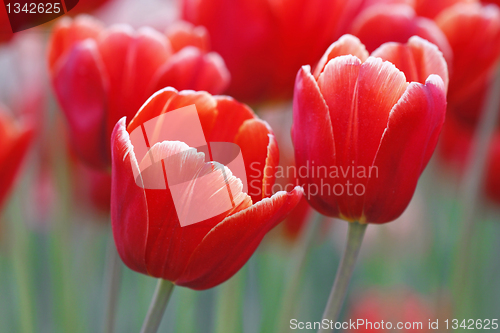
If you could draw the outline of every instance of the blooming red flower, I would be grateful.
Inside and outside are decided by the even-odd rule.
[[[260,102],[271,99],[287,99],[291,97],[296,70],[304,63],[314,63],[318,60],[325,48],[343,33],[347,23],[345,14],[351,11],[351,7],[356,5],[354,1],[338,0],[295,0],[279,1],[257,0],[200,0],[183,0],[183,19],[198,25],[206,26],[210,34],[213,47],[225,60],[232,78],[228,94],[246,102]]]
[[[282,191],[271,196],[271,188],[274,182],[274,175],[271,171],[278,163],[278,150],[274,135],[266,123],[256,117],[248,107],[226,96],[212,96],[205,92],[182,91],[166,88],[154,94],[142,107],[127,127],[125,117],[117,123],[112,134],[112,183],[111,212],[114,238],[119,254],[126,265],[133,270],[195,289],[207,289],[225,281],[238,271],[249,258],[265,234],[286,216],[302,197],[299,186],[289,193]],[[137,185],[132,164],[138,167],[142,162],[138,160],[138,148],[132,145],[130,133],[155,117],[194,103],[207,142],[233,142],[241,148],[247,176],[261,191],[250,196],[242,191],[242,184],[226,167],[227,183],[220,179],[203,189],[204,193],[192,194],[208,197],[230,185],[235,204],[233,209],[198,223],[181,227],[170,189],[148,189]],[[176,141],[163,141],[153,145],[148,156],[159,156],[160,161],[186,143]],[[198,155],[191,155],[184,160],[183,169],[189,168],[197,163]]]
[[[389,43],[383,45],[369,57],[365,48],[356,37],[346,35],[333,44],[327,51],[312,74],[309,66],[302,67],[297,76],[294,97],[294,121],[292,131],[297,167],[304,168],[309,172],[298,173],[309,201],[314,208],[326,215],[364,223],[384,223],[394,220],[404,211],[412,197],[418,180],[433,153],[444,120],[446,105],[446,89],[448,78],[446,63],[437,47],[418,37],[412,37],[407,44]]]
[[[199,37],[198,31],[193,28],[193,37],[186,37],[183,48],[175,52],[182,43],[182,37],[177,34],[173,35],[175,50],[166,35],[149,28],[142,28],[136,31],[126,25],[118,25],[105,28],[98,22],[87,16],[80,16],[74,20],[62,19],[53,31],[49,47],[49,66],[56,95],[71,128],[71,139],[76,151],[83,160],[95,168],[108,168],[110,163],[110,153],[109,140],[114,124],[125,115],[130,120],[151,94],[161,88],[171,86],[181,89],[206,90],[213,93],[222,93],[229,81],[229,75],[222,59],[216,54],[190,45],[190,41],[198,41],[206,36]],[[189,31],[184,30],[186,36],[190,35]]]
[[[33,128],[30,126],[16,122],[13,118],[8,115],[6,110],[0,105],[0,208],[5,200],[15,179],[15,177],[28,150],[33,133]]]
[[[450,113],[474,123],[476,122],[480,113],[485,90],[500,54],[500,9],[495,5],[466,4],[460,3],[445,9],[436,17],[435,21],[446,36],[453,51],[453,60],[450,66],[450,83],[448,95],[449,109]]]

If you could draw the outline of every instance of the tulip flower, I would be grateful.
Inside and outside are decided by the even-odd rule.
[[[274,182],[273,168],[277,165],[279,153],[273,133],[266,123],[256,117],[248,107],[228,97],[211,95],[205,92],[183,91],[179,92],[169,87],[157,92],[146,102],[126,127],[126,117],[117,122],[112,135],[112,179],[111,212],[114,238],[120,256],[125,264],[133,270],[197,290],[211,288],[227,280],[241,268],[251,255],[267,232],[283,219],[302,197],[300,186],[288,193],[281,191],[271,196],[270,190]],[[211,197],[230,184],[234,204],[233,209],[195,224],[180,226],[180,217],[174,206],[173,189],[151,189],[138,186],[137,179],[146,183],[146,174],[140,173],[141,177],[136,179],[134,168],[149,160],[146,154],[143,161],[138,146],[131,142],[131,133],[156,117],[194,103],[207,142],[233,142],[241,148],[247,176],[262,191],[249,195],[242,191],[242,182],[231,174],[231,170],[226,167],[227,181],[219,179],[203,187],[200,193],[191,193],[185,200],[197,200],[189,196]],[[175,153],[179,147],[188,147],[183,141],[163,141],[151,145],[150,155],[161,159]],[[181,170],[196,170],[206,164],[199,162],[200,153],[186,156]],[[167,176],[169,183],[173,180]]]
[[[211,38],[213,49],[223,57],[231,74],[231,84],[228,90],[228,94],[246,102],[257,103],[269,100],[289,99],[292,93],[295,74],[303,63],[314,63],[318,60],[325,48],[344,32],[348,18],[345,14],[351,13],[357,4],[353,1],[339,0],[289,0],[285,1],[247,0],[238,1],[228,0],[213,1],[209,0],[183,0],[182,5],[182,14],[184,19],[196,25],[206,26]]]
[[[357,38],[346,35],[330,47],[312,74],[309,66],[302,67],[297,76],[294,99],[294,122],[292,132],[297,166],[308,168],[308,174],[299,173],[307,197],[312,206],[325,215],[363,223],[386,223],[400,216],[411,199],[419,177],[433,153],[444,119],[446,103],[445,97],[448,80],[446,64],[441,52],[433,45],[418,37],[412,37],[406,45],[395,43],[384,44],[369,57],[367,51]],[[392,61],[395,65],[381,59]]]
[[[60,105],[68,121],[72,143],[77,154],[90,166],[100,169],[107,169],[110,164],[110,152],[109,141],[114,124],[125,115],[130,120],[140,107],[152,93],[166,86],[172,86],[182,89],[195,89],[218,93],[222,92],[228,84],[229,75],[222,59],[215,53],[206,51],[189,44],[192,40],[199,40],[199,34],[192,28],[196,37],[186,37],[184,44],[180,35],[175,35],[175,46],[184,45],[181,50],[174,50],[170,41],[166,36],[150,28],[142,28],[136,31],[126,25],[118,25],[104,28],[101,23],[87,16],[79,16],[75,20],[61,19],[52,34],[49,47],[49,67],[54,89]],[[185,30],[185,36],[189,36],[191,32]]]
[[[475,124],[479,117],[486,86],[490,81],[494,70],[495,64],[500,57],[500,10],[496,5],[464,4],[460,3],[445,9],[434,19],[446,36],[453,51],[453,60],[450,66],[450,83],[448,96],[449,106],[449,113]]]
[[[22,162],[27,153],[33,134],[33,128],[30,126],[16,122],[0,104],[0,207],[4,203],[16,177],[17,172],[20,168]]]
[[[442,54],[436,46],[414,35],[407,44],[391,43],[384,44],[370,55],[360,40],[350,35],[346,35],[330,46],[312,73],[309,66],[303,66],[298,72],[294,91],[292,139],[295,147],[295,159],[299,170],[298,175],[309,203],[322,214],[350,221],[346,248],[323,317],[324,319],[336,321],[340,313],[366,228],[367,223],[385,223],[396,219],[406,208],[414,193],[418,180],[434,151],[445,117],[448,76],[446,63]],[[328,332],[321,328],[319,332]]]

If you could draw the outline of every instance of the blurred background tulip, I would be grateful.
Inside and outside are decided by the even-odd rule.
[[[203,89],[215,93],[223,92],[229,81],[229,75],[221,58],[216,53],[209,53],[195,46],[190,47],[189,42],[198,42],[189,35],[198,33],[192,27],[184,31],[184,37],[179,33],[170,35],[176,38],[176,48],[182,47],[175,54],[168,38],[163,34],[152,29],[144,28],[135,32],[131,27],[124,25],[104,29],[101,23],[90,17],[81,16],[72,21],[68,19],[63,20],[55,27],[49,46],[49,66],[55,92],[71,127],[70,137],[76,152],[89,166],[102,169],[109,168],[110,160],[109,138],[115,123],[123,116],[131,118],[152,93],[165,86],[174,86],[180,89]],[[87,114],[84,119],[81,114]]]

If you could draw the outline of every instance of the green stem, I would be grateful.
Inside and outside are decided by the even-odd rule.
[[[323,315],[323,319],[326,319],[334,323],[338,320],[347,292],[349,284],[361,246],[364,234],[368,224],[361,224],[357,222],[350,222],[346,247],[338,270],[336,276],[334,284],[329,297],[328,302]],[[331,332],[332,330],[320,328],[317,333]]]
[[[150,305],[146,318],[141,329],[141,333],[156,333],[160,324],[172,292],[174,284],[168,280],[158,279],[158,281],[151,304]]]
[[[113,333],[115,330],[115,321],[117,309],[118,299],[121,281],[121,262],[114,242],[113,235],[111,234],[108,241],[105,272],[105,283],[106,305],[106,314],[104,326],[104,332],[109,333]]]
[[[323,216],[316,212],[313,217],[307,224],[304,230],[301,232],[300,237],[292,250],[292,252],[288,261],[287,278],[282,299],[276,329],[275,327],[275,332],[285,333],[289,331],[289,322],[291,318],[293,318],[296,302],[293,302],[296,298],[300,284],[302,273],[307,256],[307,254],[315,238],[319,224]]]

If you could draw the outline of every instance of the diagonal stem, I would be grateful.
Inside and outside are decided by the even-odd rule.
[[[150,305],[146,318],[141,329],[141,333],[156,333],[160,324],[172,292],[174,284],[168,280],[158,279],[158,281],[151,304]]]
[[[347,242],[343,255],[335,280],[334,284],[329,297],[328,302],[323,315],[323,320],[327,320],[334,323],[338,320],[347,292],[350,281],[361,246],[364,234],[368,224],[361,224],[357,222],[350,222],[349,226]],[[318,333],[332,332],[334,325],[330,325],[330,328],[324,329],[323,327],[318,330]]]

